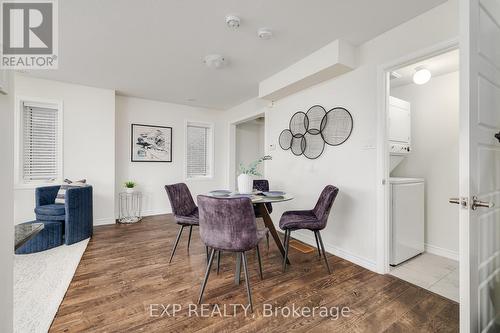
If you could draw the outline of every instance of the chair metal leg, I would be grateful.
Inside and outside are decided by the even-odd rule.
[[[174,245],[169,261],[170,264],[174,255],[179,241],[183,230],[185,226],[182,225],[179,230],[175,241]]]
[[[213,261],[215,250],[216,249],[212,249],[210,255],[209,261],[207,267],[204,279],[202,283],[202,284],[198,301],[198,304],[201,304],[202,299],[203,295],[208,279],[210,273],[211,267]]]
[[[241,274],[241,253],[237,252],[236,255],[236,260],[235,277],[235,284],[239,286]]]
[[[285,254],[283,260],[283,272],[285,272],[286,268],[287,261],[288,257],[289,241],[290,240],[291,230],[286,230],[285,233],[285,245],[284,243],[285,250]]]
[[[261,280],[263,280],[263,276],[262,265],[261,257],[259,247],[259,245],[257,245],[256,248],[257,255],[259,267],[259,271]]]
[[[251,293],[249,277],[248,270],[247,257],[245,252],[242,252],[242,257],[244,272],[246,282],[247,294],[248,300],[250,305],[250,309],[253,314],[253,308],[252,297]]]
[[[188,241],[187,246],[187,250],[189,253],[189,249],[191,240],[192,230],[193,226],[190,226],[189,231]]]
[[[317,249],[319,258],[321,259],[321,250],[318,239],[317,231],[314,231],[314,233],[316,241]]]
[[[221,251],[219,249],[217,252],[217,274],[219,274],[220,266],[221,255]]]
[[[321,246],[325,263],[327,267],[328,273],[331,274],[331,272],[327,258],[326,253],[324,247],[324,246],[320,232],[321,231],[317,231],[318,238]]]
[[[266,233],[266,237],[267,247],[268,252],[269,250],[269,245],[270,247],[269,238],[269,233]]]

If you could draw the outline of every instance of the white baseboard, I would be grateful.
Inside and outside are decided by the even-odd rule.
[[[323,240],[324,245],[327,252],[358,265],[367,269],[374,272],[377,272],[377,267],[376,262],[367,259],[359,256],[326,242]],[[316,248],[316,242],[314,237],[305,233],[299,232],[292,233],[292,237],[312,246]]]
[[[458,252],[447,249],[429,244],[425,243],[425,251],[432,254],[440,256],[457,261],[459,261],[459,254]]]
[[[154,209],[152,210],[147,210],[142,212],[142,216],[148,216],[161,215],[173,213],[170,211],[168,211],[164,209]]]
[[[94,219],[93,225],[95,226],[104,225],[115,224],[116,222],[115,218],[111,218],[106,218]]]

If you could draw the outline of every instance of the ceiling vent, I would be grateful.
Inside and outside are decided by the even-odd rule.
[[[226,59],[221,55],[215,54],[210,54],[212,55],[208,55],[204,58],[204,62],[207,67],[214,69],[219,69],[224,67],[228,64],[227,63]]]

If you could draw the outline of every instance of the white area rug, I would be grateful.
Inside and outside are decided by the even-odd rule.
[[[82,256],[87,246],[89,239],[68,246],[65,245],[34,254],[22,255],[15,255],[14,264],[14,332],[24,333],[33,332],[47,332],[70,283]]]

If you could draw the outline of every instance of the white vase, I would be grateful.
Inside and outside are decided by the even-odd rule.
[[[135,189],[133,188],[126,188],[126,193],[130,193],[128,194],[134,193]]]
[[[238,183],[238,192],[241,194],[251,194],[253,191],[253,179],[250,175],[244,174],[240,174],[237,179]]]

